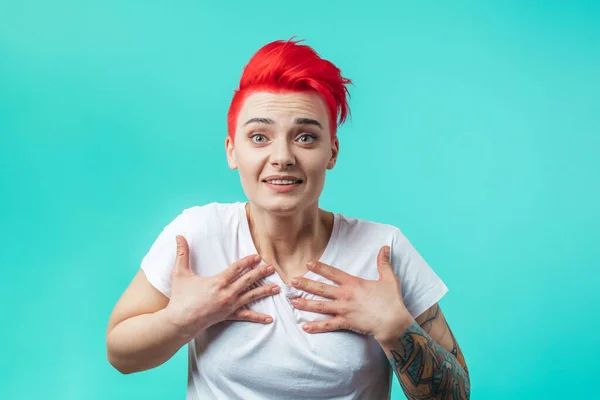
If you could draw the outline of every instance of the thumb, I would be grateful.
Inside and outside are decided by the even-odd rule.
[[[394,274],[392,266],[390,262],[390,246],[382,246],[379,251],[377,258],[377,262],[378,270],[380,275],[380,279],[384,279],[390,275],[390,274]]]
[[[172,273],[176,274],[185,274],[191,272],[189,258],[189,248],[186,238],[180,235],[176,235],[176,240],[177,245],[176,252],[176,258]]]

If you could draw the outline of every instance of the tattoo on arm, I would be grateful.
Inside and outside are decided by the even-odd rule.
[[[436,304],[423,315],[416,319],[417,321],[425,333],[426,333],[435,341],[455,356],[467,375],[468,377],[468,368],[462,352],[457,342],[453,333],[442,314],[438,304]],[[443,330],[434,330],[434,322],[442,322],[435,325],[436,327],[443,326]]]
[[[422,319],[421,326],[415,322],[399,339],[394,347],[389,349],[389,360],[397,376],[402,389],[409,400],[426,399],[454,400],[470,398],[470,383],[465,361],[461,351],[448,325],[444,322],[445,329],[438,332],[432,329],[434,320],[439,317],[439,308],[435,306]],[[438,323],[438,327],[442,325]]]

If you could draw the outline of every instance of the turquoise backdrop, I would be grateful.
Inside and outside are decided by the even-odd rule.
[[[245,200],[236,172],[228,170],[224,152],[227,106],[244,65],[258,48],[270,41],[297,36],[337,65],[352,80],[352,118],[340,131],[341,147],[339,163],[329,175],[321,205],[338,213],[398,225],[451,289],[441,305],[462,346],[471,370],[473,399],[588,399],[598,397],[597,372],[600,349],[600,313],[594,299],[599,286],[600,250],[600,3],[592,1],[470,1],[442,2],[306,0],[302,2],[260,1],[71,1],[11,0],[0,2],[0,251],[2,316],[0,378],[0,399],[184,399],[188,364],[185,347],[161,368],[124,377],[109,365],[105,356],[105,331],[110,312],[160,230],[184,208],[199,204]],[[395,382],[394,399],[404,398]]]

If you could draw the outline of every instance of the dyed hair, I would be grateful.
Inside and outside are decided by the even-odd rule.
[[[350,111],[347,100],[350,96],[346,85],[351,84],[351,80],[343,77],[339,68],[329,61],[322,59],[310,46],[297,44],[301,41],[295,41],[291,39],[287,41],[278,40],[264,46],[256,52],[244,69],[239,84],[239,88],[235,90],[227,116],[228,130],[229,137],[234,141],[238,115],[246,98],[252,93],[263,91],[275,93],[294,92],[315,92],[321,96],[327,106],[332,139],[336,136],[337,127],[344,123]]]

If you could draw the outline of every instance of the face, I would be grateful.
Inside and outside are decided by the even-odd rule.
[[[326,170],[334,167],[338,152],[339,144],[337,138],[331,140],[327,109],[321,97],[315,93],[277,93],[258,92],[248,96],[239,112],[234,142],[227,136],[226,143],[227,157],[230,168],[239,170],[242,186],[246,195],[252,204],[275,214],[287,214],[301,211],[317,204],[324,185]]]

